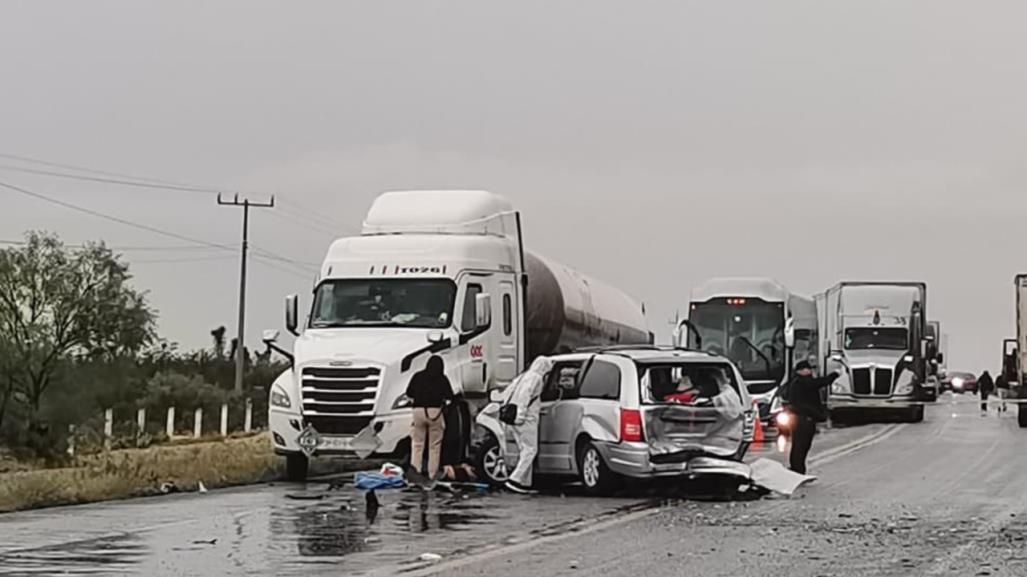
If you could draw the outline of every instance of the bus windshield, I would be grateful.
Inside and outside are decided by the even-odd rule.
[[[309,328],[374,327],[447,328],[451,323],[456,290],[455,282],[448,279],[384,279],[380,280],[333,279],[323,282],[316,290]]]
[[[770,303],[757,299],[719,299],[692,305],[689,318],[702,338],[702,349],[728,358],[736,364],[747,381],[771,381],[780,382],[785,373],[784,312],[783,303]],[[695,346],[695,335],[689,334],[691,346]]]

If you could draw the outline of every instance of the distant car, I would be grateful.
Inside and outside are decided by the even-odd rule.
[[[746,476],[747,467],[740,463],[754,437],[755,408],[737,366],[719,355],[673,348],[642,345],[635,347],[622,346],[553,356],[554,367],[542,389],[539,446],[535,471],[541,475],[577,477],[589,494],[607,494],[625,478],[643,479],[719,475]],[[500,399],[496,398],[480,412],[476,422],[490,433],[487,446],[479,448],[485,478],[492,483],[504,482],[508,467],[517,462],[517,447],[498,419]]]
[[[973,393],[977,392],[977,377],[971,373],[961,372],[955,372],[949,371],[941,381],[942,390],[950,390],[956,393],[968,392]]]

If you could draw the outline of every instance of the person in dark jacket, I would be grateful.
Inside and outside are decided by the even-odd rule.
[[[987,406],[988,397],[994,392],[995,386],[994,382],[988,371],[986,369],[977,380],[978,390],[981,400],[981,406],[982,415],[986,414],[988,409]]]
[[[801,361],[796,365],[794,377],[786,384],[788,405],[796,420],[792,435],[792,444],[790,454],[790,469],[797,473],[806,474],[806,459],[812,445],[813,438],[816,433],[816,422],[826,417],[826,410],[821,395],[821,389],[829,386],[839,377],[838,373],[834,372],[825,377],[814,378],[811,364],[806,361]]]
[[[445,429],[445,422],[443,418],[443,407],[454,395],[449,381],[445,374],[444,363],[441,357],[433,354],[428,360],[425,368],[413,375],[407,388],[406,395],[412,400],[413,414],[411,432],[411,466],[418,473],[426,473],[429,479],[434,480],[438,474]],[[428,458],[427,471],[422,471],[424,452],[426,445],[428,450]]]

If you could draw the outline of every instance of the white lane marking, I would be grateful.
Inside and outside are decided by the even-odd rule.
[[[452,560],[427,566],[420,566],[407,570],[392,567],[369,573],[372,577],[401,574],[410,577],[424,577],[459,568],[505,555],[531,549],[546,544],[553,543],[603,530],[625,523],[650,517],[660,512],[663,507],[654,507],[621,515],[605,521],[601,521],[559,534],[529,538],[525,541],[508,545],[497,545],[486,550]]]
[[[846,444],[815,455],[809,459],[810,465],[823,465],[834,461],[841,457],[846,456],[867,447],[877,444],[894,435],[905,428],[907,424],[895,424],[884,428],[874,433]]]

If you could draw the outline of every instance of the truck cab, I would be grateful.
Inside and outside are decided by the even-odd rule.
[[[832,419],[841,420],[853,411],[901,411],[913,422],[923,420],[923,387],[929,374],[928,361],[933,355],[926,329],[926,285],[922,283],[848,282],[837,285],[822,296],[826,356],[825,371],[838,371],[840,376],[831,387],[828,401]]]

